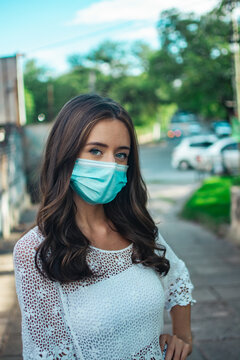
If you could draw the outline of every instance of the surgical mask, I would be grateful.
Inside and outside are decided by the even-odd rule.
[[[128,165],[124,165],[118,164],[114,162],[107,162],[84,159],[77,159],[71,176],[70,185],[75,192],[84,200],[88,203],[93,204],[103,204],[111,202],[126,184],[127,182],[127,174]]]

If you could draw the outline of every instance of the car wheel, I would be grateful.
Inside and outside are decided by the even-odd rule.
[[[180,162],[178,166],[178,169],[181,170],[187,170],[191,167],[190,166],[188,162],[189,161],[184,160],[180,161]]]

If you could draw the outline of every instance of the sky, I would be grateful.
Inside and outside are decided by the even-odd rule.
[[[19,53],[24,54],[23,60],[36,59],[39,66],[45,66],[49,68],[49,73],[53,76],[66,72],[69,68],[66,58],[72,54],[85,54],[92,49],[96,48],[100,43],[106,40],[132,42],[139,39],[147,42],[154,48],[158,48],[159,44],[156,25],[161,11],[174,7],[184,12],[194,12],[198,14],[202,14],[213,9],[218,4],[220,0],[170,0],[166,1],[160,0],[67,0],[0,0],[0,57],[9,56]]]

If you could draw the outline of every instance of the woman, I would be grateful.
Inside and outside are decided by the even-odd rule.
[[[190,323],[190,307],[195,302],[190,295],[193,288],[185,263],[179,259],[161,236],[146,207],[147,197],[146,187],[140,173],[137,144],[133,124],[127,112],[115,101],[95,95],[86,94],[75,97],[65,104],[59,113],[48,137],[40,181],[42,195],[36,226],[22,236],[15,245],[13,254],[17,293],[22,315],[23,359],[31,359],[130,360],[163,359],[162,351],[167,349],[165,359],[184,360],[192,352],[192,341]],[[173,335],[163,333],[163,314],[164,306],[172,316]]]

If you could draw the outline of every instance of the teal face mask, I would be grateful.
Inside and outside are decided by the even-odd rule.
[[[72,188],[82,199],[91,204],[103,204],[111,202],[126,184],[127,180],[126,172],[127,174],[128,165],[121,165],[114,162],[107,162],[84,159],[77,159],[71,176],[70,185]]]

